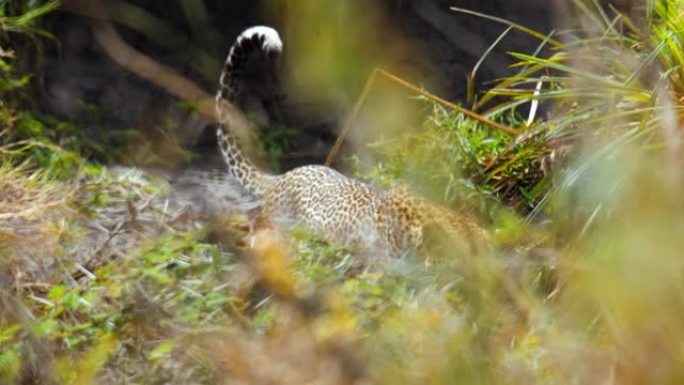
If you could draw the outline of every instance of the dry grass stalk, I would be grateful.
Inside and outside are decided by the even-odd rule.
[[[389,72],[379,68],[375,68],[369,77],[347,120],[338,137],[325,162],[325,166],[330,166],[334,160],[355,119],[374,85],[378,75],[380,75],[401,86],[441,105],[447,108],[457,111],[474,120],[512,136],[516,136],[520,133],[512,128],[491,120],[479,114],[450,102],[423,89]]]

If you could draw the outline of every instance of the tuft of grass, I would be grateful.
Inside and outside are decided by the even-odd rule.
[[[539,161],[551,151],[543,142],[514,137],[468,118],[456,111],[450,111],[437,104],[427,104],[427,112],[423,125],[418,129],[397,138],[371,143],[368,147],[379,155],[380,161],[368,172],[360,172],[361,177],[368,177],[385,186],[394,185],[400,180],[414,185],[423,194],[456,207],[470,204],[484,197],[482,209],[498,202],[502,202],[523,212],[533,209],[537,201],[536,189],[547,181],[547,174]],[[521,123],[514,114],[497,118],[516,125]]]
[[[3,3],[0,9],[0,25],[3,31],[26,36],[32,36],[53,37],[50,33],[41,28],[37,25],[39,20],[47,14],[55,11],[60,5],[62,1],[56,0],[38,2],[8,1]]]

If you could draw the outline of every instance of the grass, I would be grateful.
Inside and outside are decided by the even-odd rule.
[[[680,138],[682,1],[650,1],[643,22],[584,2],[575,2],[579,23],[571,40],[563,34],[538,34],[541,49],[532,54],[516,53],[518,73],[473,96],[473,111],[522,132],[515,138],[435,104],[422,101],[424,120],[420,130],[371,145],[380,160],[372,169],[359,169],[360,176],[384,185],[407,181],[429,196],[457,208],[477,211],[494,232],[495,250],[479,257],[446,255],[438,264],[428,265],[419,260],[361,261],[343,247],[326,244],[299,230],[288,243],[263,233],[256,249],[242,249],[237,240],[244,235],[227,216],[208,224],[180,215],[180,208],[167,203],[168,185],[137,170],[104,167],[87,160],[82,144],[52,129],[58,122],[40,118],[22,103],[22,85],[3,91],[0,121],[0,379],[4,383],[285,383],[370,383],[449,384],[683,383],[682,318],[684,307],[681,252],[684,227]],[[550,112],[529,124],[525,106],[536,99],[550,104]],[[4,80],[24,77],[15,67],[3,72]]]

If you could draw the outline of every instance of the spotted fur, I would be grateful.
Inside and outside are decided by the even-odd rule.
[[[261,171],[243,155],[236,140],[229,130],[230,120],[225,111],[225,102],[233,103],[241,85],[240,77],[249,56],[257,53],[265,54],[266,60],[274,59],[282,53],[282,43],[277,32],[269,27],[253,27],[243,32],[231,48],[220,81],[220,87],[216,100],[220,124],[217,134],[219,146],[227,164],[228,170],[244,188],[262,199],[262,207],[256,221],[257,226],[288,227],[294,225],[301,225],[315,232],[329,241],[355,247],[364,252],[396,256],[406,251],[420,247],[423,243],[424,228],[432,223],[439,227],[468,251],[475,251],[481,246],[487,235],[471,218],[430,203],[402,187],[381,191],[367,184],[348,177],[328,167],[316,165],[299,167],[280,175],[269,175]]]

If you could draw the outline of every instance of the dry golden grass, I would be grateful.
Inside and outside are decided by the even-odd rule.
[[[68,203],[75,189],[73,184],[54,181],[46,181],[40,172],[28,172],[19,168],[13,168],[7,164],[0,168],[0,245],[4,250],[0,254],[9,254],[9,250],[20,251],[47,249],[53,248],[60,237],[59,224],[74,213]]]

